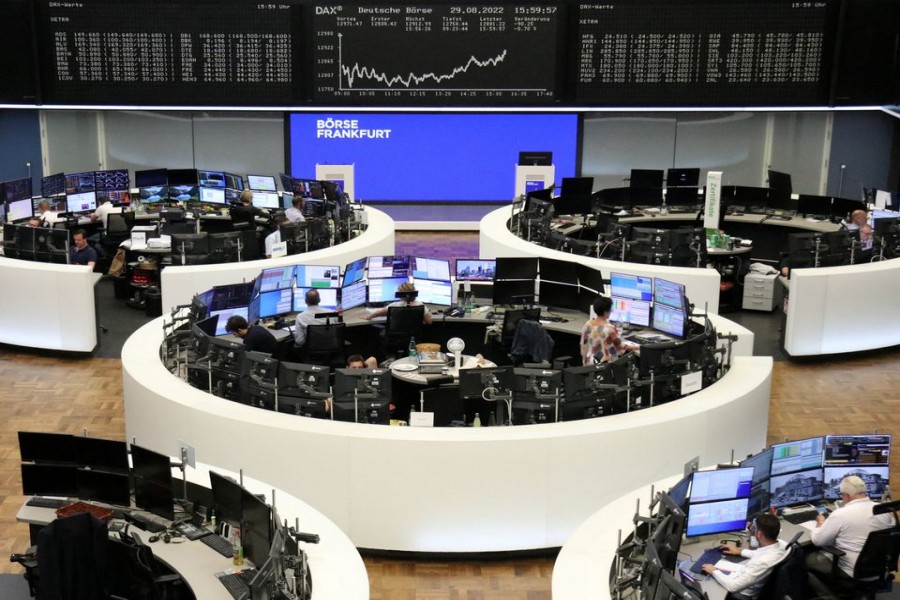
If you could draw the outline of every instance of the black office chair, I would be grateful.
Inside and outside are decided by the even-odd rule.
[[[175,600],[181,597],[179,588],[183,589],[183,581],[179,575],[164,571],[163,567],[155,558],[151,547],[144,544],[136,537],[116,539],[112,538],[108,540],[107,549],[109,572],[109,589],[110,598],[121,598],[131,600]]]
[[[55,520],[39,531],[37,538],[37,545],[32,547],[24,554],[12,554],[10,562],[17,562],[26,568],[25,576],[31,593],[38,598],[106,598],[109,572],[106,549],[106,542],[108,534],[107,525],[89,513],[78,513],[71,516]]]
[[[303,350],[304,358],[303,362],[337,368],[342,368],[346,366],[346,346],[345,342],[346,332],[346,323],[337,323],[315,324],[307,326],[306,339]]]
[[[853,588],[850,597],[856,600],[867,600],[874,599],[877,594],[890,592],[900,556],[900,527],[896,527],[870,532],[856,562],[853,575]]]
[[[420,401],[417,407],[421,410],[434,413],[434,427],[449,427],[454,422],[463,423],[465,410],[464,401],[460,395],[458,384],[447,384],[436,387],[431,387],[420,391]]]
[[[403,356],[408,350],[411,337],[421,341],[424,329],[424,306],[403,306],[401,307],[389,307],[385,327],[383,344],[385,356]]]
[[[511,347],[519,321],[524,319],[536,322],[539,321],[541,310],[540,308],[530,308],[528,309],[515,309],[507,310],[504,316],[500,337],[500,341],[503,346],[508,349]]]
[[[790,541],[787,546],[787,553],[781,561],[776,564],[759,593],[758,600],[805,600],[808,574],[806,569],[804,552],[798,542],[803,532],[798,532]]]
[[[518,366],[525,362],[542,363],[549,367],[555,343],[553,339],[537,320],[523,318],[517,322],[514,336],[509,351],[509,355],[513,365]]]

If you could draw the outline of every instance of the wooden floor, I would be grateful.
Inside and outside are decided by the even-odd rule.
[[[123,440],[124,426],[120,361],[113,359],[76,359],[17,352],[0,346],[0,536],[0,556],[27,548],[27,527],[15,524],[15,514],[22,503],[16,431],[23,430],[68,432]],[[828,433],[859,433],[876,431],[900,434],[898,400],[900,385],[900,362],[895,351],[864,356],[805,363],[776,363],[769,421],[769,442]],[[439,599],[444,600],[549,600],[553,558],[492,561],[462,562],[403,561],[367,558],[373,600]],[[16,573],[19,567],[1,560],[0,573]],[[893,454],[891,472],[897,475],[899,457]]]

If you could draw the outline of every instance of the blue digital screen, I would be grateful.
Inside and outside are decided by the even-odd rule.
[[[370,279],[368,289],[369,303],[376,303],[393,302],[397,300],[396,295],[397,289],[404,283],[408,281],[408,277],[401,277],[397,278],[390,278]]]
[[[515,167],[521,150],[537,146],[553,153],[556,185],[561,184],[562,178],[576,176],[579,117],[575,114],[495,114],[299,113],[290,115],[290,171],[298,176],[311,172],[316,164],[354,164],[355,196],[364,200],[401,201],[508,201],[515,195]]]
[[[610,273],[611,296],[650,302],[653,298],[653,278],[651,277],[617,273]]]
[[[364,278],[367,262],[367,258],[362,258],[346,265],[344,273],[342,285],[345,286],[360,281]]]
[[[749,497],[754,468],[750,467],[710,471],[701,471],[693,473],[693,481],[691,485],[691,503],[744,498]]]
[[[713,502],[702,504],[692,504],[688,512],[688,519],[686,533],[689,537],[743,530],[746,526],[748,510],[748,498]]]
[[[292,289],[288,288],[261,293],[259,297],[259,318],[266,318],[291,313],[293,306],[293,296]]]

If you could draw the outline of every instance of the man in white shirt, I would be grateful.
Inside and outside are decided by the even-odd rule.
[[[755,600],[775,566],[786,556],[786,544],[779,540],[780,524],[778,518],[770,514],[762,514],[757,516],[751,528],[752,535],[759,541],[759,548],[755,550],[738,548],[732,544],[722,545],[721,550],[726,554],[748,558],[749,560],[741,564],[740,569],[733,572],[726,572],[711,564],[703,564],[703,571],[711,576],[727,590],[737,597]]]
[[[849,231],[854,231],[859,229],[866,225],[867,218],[868,216],[866,210],[858,209],[860,210],[855,210],[851,213],[849,222],[845,221],[842,221],[842,225]]]
[[[296,223],[305,221],[305,218],[302,213],[303,198],[300,196],[294,196],[292,202],[293,206],[285,210],[285,216],[289,222]]]
[[[318,323],[323,321],[316,319],[315,315],[331,311],[319,306],[320,300],[320,296],[317,290],[313,289],[308,291],[305,296],[305,300],[307,307],[304,311],[297,315],[294,334],[295,340],[295,347],[304,347],[306,339],[306,332],[307,326]]]
[[[827,519],[822,515],[817,516],[817,527],[811,531],[811,541],[816,546],[833,546],[845,552],[839,559],[840,572],[832,576],[832,557],[821,552],[812,552],[807,557],[807,569],[831,591],[849,585],[857,559],[869,533],[893,526],[894,520],[890,514],[876,515],[871,514],[875,504],[868,496],[865,482],[859,476],[847,476],[840,482],[840,494],[844,505],[829,515]]]
[[[279,216],[274,219],[273,222],[274,231],[267,236],[264,241],[265,249],[265,258],[271,258],[273,253],[273,246],[282,242],[281,238],[280,225],[287,220],[283,217]]]
[[[122,209],[118,207],[114,207],[107,196],[98,196],[98,205],[90,217],[91,221],[101,220],[104,230],[108,225],[108,215],[112,213],[120,213]]]
[[[57,212],[50,210],[50,205],[48,201],[43,200],[38,204],[39,217],[42,227],[53,227],[54,224],[60,220]]]

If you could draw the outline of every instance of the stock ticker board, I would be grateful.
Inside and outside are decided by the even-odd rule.
[[[364,4],[316,5],[313,20],[313,61],[315,74],[312,88],[314,101],[341,104],[367,101],[375,103],[448,104],[458,105],[504,103],[520,104],[551,103],[556,97],[559,58],[560,8],[555,4],[517,4],[487,5]]]

